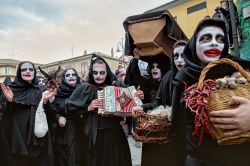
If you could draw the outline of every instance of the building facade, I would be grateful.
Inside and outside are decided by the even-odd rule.
[[[85,75],[88,70],[90,63],[91,58],[93,53],[92,54],[88,54],[72,58],[64,60],[54,62],[47,64],[41,65],[41,67],[45,72],[49,73],[54,71],[58,69],[59,66],[61,66],[61,71],[68,68],[75,68],[81,78]],[[105,60],[109,65],[112,71],[115,71],[119,64],[121,64],[124,66],[128,65],[127,64],[123,59],[120,59],[113,57],[97,52],[93,54],[96,54],[100,56],[105,59]],[[38,75],[41,75],[41,72],[40,74],[38,70]]]
[[[5,77],[9,76],[11,79],[13,81],[16,74],[16,70],[17,66],[20,62],[21,61],[10,59],[0,59],[0,82],[2,83],[4,81]]]
[[[39,64],[35,63],[35,67],[37,68],[37,75],[39,76],[43,76],[40,72],[38,68],[39,65],[44,71],[48,73],[53,72],[60,66],[61,66],[61,73],[64,69],[71,68],[75,68],[81,78],[82,78],[85,73],[87,72],[89,67],[92,54],[88,54],[68,59],[54,62],[46,64]],[[12,59],[0,59],[0,83],[1,81],[1,84],[8,75],[11,79],[13,81],[16,75],[17,66],[21,61],[16,60]],[[105,60],[109,65],[112,71],[116,71],[115,70],[120,64],[124,66],[125,67],[127,66],[127,62],[122,57],[120,58],[111,57],[107,55],[98,52],[94,54],[96,54],[100,56],[105,59]]]
[[[215,9],[221,4],[221,0],[175,0],[165,4],[147,11],[145,13],[153,12],[163,10],[168,10],[175,19],[183,31],[187,36],[189,38],[191,37],[195,29],[199,22],[200,21],[204,18],[208,16],[213,16],[214,12],[215,14]],[[235,0],[233,1],[236,2]]]
[[[23,61],[21,61],[13,59],[0,59],[0,83],[2,83],[6,77],[10,77],[12,81],[13,81],[16,75],[16,71],[19,63]],[[35,63],[34,64],[36,68],[42,64]]]

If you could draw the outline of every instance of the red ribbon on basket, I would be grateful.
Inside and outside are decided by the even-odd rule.
[[[198,136],[199,138],[199,145],[201,144],[204,136],[204,133],[211,134],[206,126],[211,124],[211,123],[209,119],[208,112],[208,100],[212,95],[212,90],[216,89],[216,84],[214,80],[208,80],[204,81],[201,88],[197,88],[197,84],[195,84],[185,89],[184,93],[184,97],[182,98],[181,102],[185,104],[185,107],[191,109],[189,110],[195,113],[194,127],[195,126],[194,130],[192,134],[194,136]]]

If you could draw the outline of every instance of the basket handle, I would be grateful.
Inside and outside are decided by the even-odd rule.
[[[232,66],[240,72],[243,77],[245,77],[250,83],[250,74],[248,74],[248,72],[243,69],[238,63],[231,60],[227,58],[224,58],[211,62],[203,69],[199,78],[198,84],[197,88],[201,88],[204,80],[208,71],[215,66],[221,64],[228,64]]]

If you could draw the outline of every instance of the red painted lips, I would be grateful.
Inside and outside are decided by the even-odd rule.
[[[31,77],[31,75],[29,74],[25,74],[22,76],[27,77]]]
[[[183,65],[177,65],[178,68],[182,68]]]
[[[211,48],[213,49],[208,49],[204,51],[204,54],[208,57],[214,57],[221,56],[221,51],[220,50],[216,48]]]
[[[97,81],[101,81],[105,79],[100,78],[96,78]]]

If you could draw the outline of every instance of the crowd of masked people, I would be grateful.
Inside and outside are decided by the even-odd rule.
[[[107,86],[115,86],[122,87],[135,86],[137,90],[135,95],[143,101],[143,105],[133,107],[132,111],[149,111],[160,105],[167,106],[172,106],[172,142],[163,144],[151,143],[143,143],[142,148],[141,166],[233,166],[237,165],[244,166],[250,165],[250,142],[233,145],[219,145],[209,134],[204,134],[203,140],[199,145],[199,137],[193,134],[195,113],[181,103],[186,85],[190,86],[197,82],[202,70],[210,62],[223,58],[228,58],[239,63],[245,70],[250,69],[250,62],[229,54],[228,35],[224,21],[217,19],[205,18],[198,25],[189,41],[178,40],[173,46],[171,55],[161,55],[148,61],[147,75],[141,73],[139,62],[142,55],[138,47],[133,50],[133,57],[126,70],[121,65],[113,73],[105,60],[97,55],[92,56],[88,72],[85,76],[85,81],[81,80],[74,68],[65,69],[62,73],[60,84],[55,90],[42,87],[38,83],[37,75],[33,62],[21,62],[18,66],[14,81],[7,79],[1,85],[0,108],[0,165],[7,166],[132,166],[131,154],[127,138],[122,127],[123,122],[129,124],[129,134],[133,129],[137,119],[129,118],[125,119],[117,116],[106,116],[98,115],[97,110],[103,105],[98,99],[97,92]],[[232,103],[237,103],[238,107],[231,110],[221,110],[210,114],[210,120],[216,127],[224,130],[224,136],[235,136],[244,132],[250,130],[250,100],[239,96],[235,96],[230,99]],[[37,110],[45,112],[48,128],[45,135],[39,136],[34,132]],[[229,71],[225,69],[216,74],[224,74]]]

